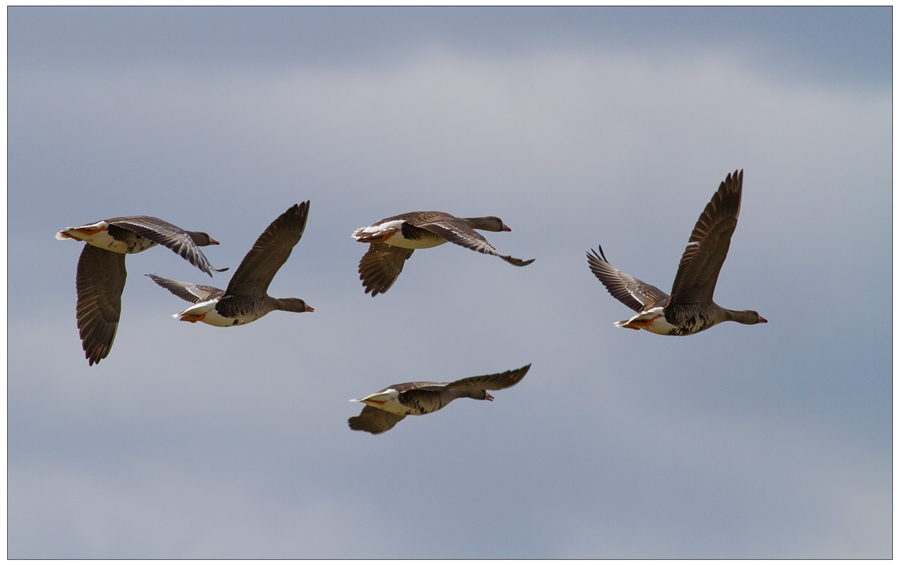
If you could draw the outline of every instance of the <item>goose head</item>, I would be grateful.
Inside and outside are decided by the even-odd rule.
[[[493,401],[493,396],[489,394],[486,390],[467,390],[463,391],[463,395],[469,398],[481,400]]]
[[[753,325],[761,323],[767,323],[767,320],[760,315],[757,311],[751,310],[743,310],[739,311],[727,310],[729,319],[745,325]]]
[[[314,309],[310,306],[306,304],[304,300],[297,298],[284,298],[282,299],[276,299],[276,306],[278,310],[290,312],[314,312]]]
[[[219,245],[219,242],[210,237],[207,233],[201,232],[185,231],[191,238],[197,246],[203,247],[204,246],[215,245]]]
[[[465,218],[466,221],[471,228],[492,232],[511,231],[511,228],[504,224],[500,218],[495,216],[484,216],[486,217],[469,218]]]

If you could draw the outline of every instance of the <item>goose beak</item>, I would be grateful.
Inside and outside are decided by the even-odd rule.
[[[767,320],[760,315],[759,318],[759,323],[767,323]]]
[[[485,400],[492,401],[493,399],[493,398],[489,393],[485,392]]]
[[[314,312],[314,308],[308,305],[307,304],[305,312]]]
[[[508,232],[512,231],[511,230],[506,224],[502,224],[502,226],[501,231]]]

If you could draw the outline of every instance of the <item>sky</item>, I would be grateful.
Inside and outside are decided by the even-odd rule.
[[[892,8],[96,8],[8,7],[8,363],[8,554],[9,558],[885,558],[892,557],[892,318],[871,309],[892,302]],[[691,337],[667,337],[613,327],[632,312],[609,295],[588,269],[585,253],[600,243],[613,266],[668,291],[695,220],[727,173],[744,169],[743,209],[714,297],[724,307],[759,310],[766,325],[723,324]],[[156,216],[190,230],[204,230],[222,244],[204,249],[213,266],[231,268],[211,279],[164,248],[129,256],[120,327],[109,357],[89,368],[75,327],[75,269],[82,244],[53,239],[59,229],[132,213]],[[315,313],[276,312],[246,327],[222,328],[173,320],[186,304],[154,284],[144,273],[222,287],[264,228],[292,204],[311,200],[307,231],[268,289],[271,296],[304,298]],[[366,247],[350,238],[353,229],[413,210],[440,210],[461,216],[498,215],[513,231],[485,235],[501,253],[536,261],[523,269],[451,244],[416,252],[389,293],[365,296],[356,269]],[[444,381],[533,366],[523,381],[486,403],[462,398],[435,414],[407,418],[382,436],[351,431],[345,422],[362,408],[349,402],[397,382]]]

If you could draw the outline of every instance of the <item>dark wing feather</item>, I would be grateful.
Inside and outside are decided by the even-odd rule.
[[[383,392],[389,389],[393,389],[402,394],[403,393],[415,390],[436,391],[443,389],[448,383],[442,382],[429,382],[417,381],[415,382],[410,382],[391,385],[378,392]]]
[[[117,227],[130,230],[158,244],[169,248],[204,272],[212,276],[212,270],[219,270],[213,268],[205,256],[187,232],[181,228],[158,218],[147,216],[130,216],[108,219],[108,223]]]
[[[259,237],[251,249],[246,255],[232,277],[226,290],[226,294],[234,294],[257,297],[264,296],[275,275],[289,257],[294,246],[299,242],[306,225],[309,206],[309,201],[299,204],[295,204],[275,220],[268,227]]]
[[[592,250],[587,255],[589,268],[605,287],[612,296],[636,312],[641,312],[662,305],[669,298],[667,294],[656,287],[624,273],[614,268],[606,259],[601,247],[598,246],[599,254]]]
[[[359,275],[365,289],[365,293],[371,293],[373,297],[380,293],[385,293],[393,284],[399,276],[406,260],[410,258],[414,250],[394,247],[384,243],[372,243],[367,251],[361,259],[359,265]]]
[[[482,235],[478,233],[461,219],[445,214],[445,218],[415,224],[417,227],[428,230],[442,237],[448,241],[478,252],[497,256],[507,262],[516,266],[526,266],[535,260],[524,260],[508,256],[501,255]]]
[[[470,390],[499,390],[511,387],[521,381],[530,369],[531,363],[518,369],[487,375],[471,377],[455,381],[447,384],[445,388],[454,388]]]
[[[215,298],[221,297],[224,293],[224,291],[215,287],[167,279],[158,276],[154,274],[147,274],[156,284],[168,290],[176,296],[184,300],[195,304]]]
[[[121,312],[121,297],[126,280],[125,255],[108,251],[91,245],[85,245],[78,261],[76,280],[77,299],[76,312],[77,323],[86,358],[91,366],[108,355],[115,337]]]
[[[365,431],[376,435],[387,431],[394,427],[398,422],[405,418],[405,415],[398,415],[366,405],[362,410],[359,416],[348,418],[348,424],[351,430]]]
[[[673,285],[670,305],[711,305],[718,276],[728,252],[732,235],[736,227],[740,210],[743,170],[728,175],[705,208],[695,226],[680,262]]]
[[[481,235],[460,219],[445,214],[445,217],[426,221],[417,222],[413,224],[417,227],[428,230],[439,235],[448,241],[482,253],[494,255],[499,255],[496,249]]]
[[[456,217],[445,212],[437,211],[418,211],[414,212],[409,212],[383,219],[378,224],[384,223],[389,221],[398,220],[403,220],[413,226],[420,227],[424,224],[439,221],[456,219]]]

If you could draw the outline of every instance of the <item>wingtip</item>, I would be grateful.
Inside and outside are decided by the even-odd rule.
[[[535,258],[528,260],[524,260],[509,256],[497,255],[506,262],[514,266],[521,267],[527,266],[535,261]]]
[[[299,213],[303,215],[309,214],[308,213],[310,205],[310,200],[298,203],[292,206],[290,210],[295,210]]]

